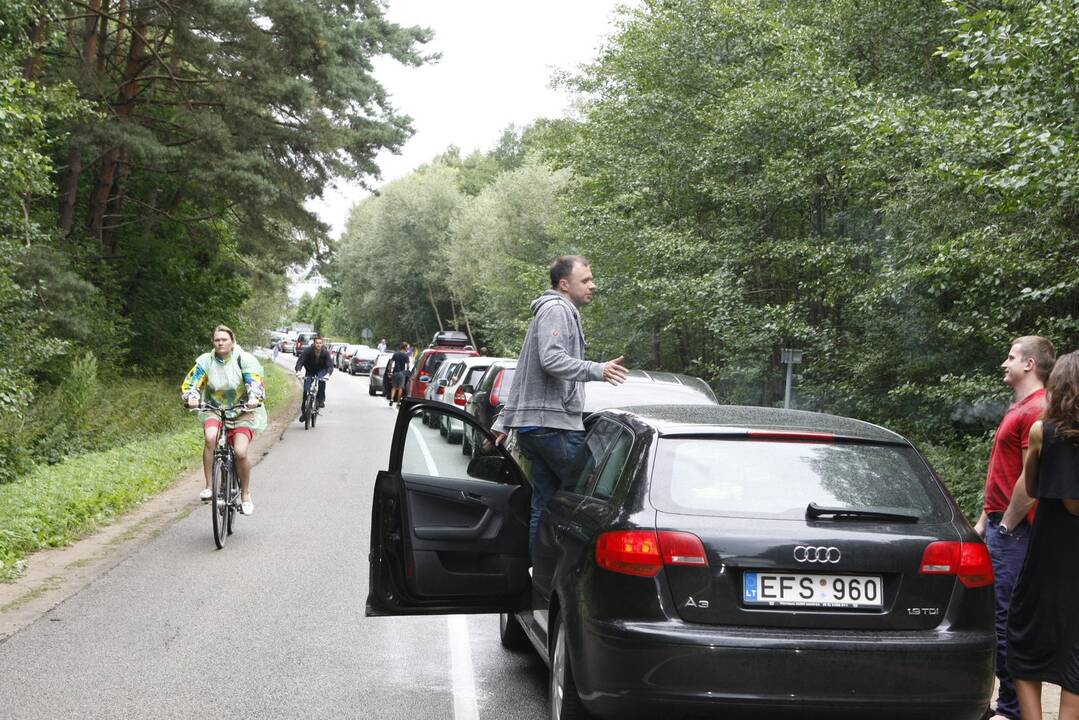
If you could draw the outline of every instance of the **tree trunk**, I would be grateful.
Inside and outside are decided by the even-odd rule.
[[[34,25],[27,29],[27,36],[30,41],[31,47],[31,55],[24,61],[23,75],[26,80],[33,80],[39,75],[41,64],[41,60],[37,50],[47,26],[47,20],[43,17]]]
[[[100,7],[101,13],[100,21],[98,28],[96,71],[99,76],[104,74],[107,64],[108,53],[107,48],[109,0],[102,0]]]
[[[136,17],[134,29],[131,35],[131,44],[116,103],[115,114],[118,120],[125,121],[134,112],[134,100],[140,89],[138,78],[146,65],[148,55],[145,40],[148,25],[145,12],[140,12]],[[104,246],[107,240],[103,233],[105,217],[113,187],[116,183],[125,154],[121,149],[115,148],[107,151],[102,160],[97,182],[90,199],[89,216],[88,225],[93,236]],[[121,9],[126,5],[125,0],[121,0]],[[114,204],[114,209],[118,209],[118,205]]]
[[[60,211],[59,226],[62,234],[66,236],[70,233],[73,227],[79,180],[82,170],[82,158],[81,151],[73,144],[69,149],[67,166],[64,177],[60,198]]]
[[[475,348],[477,347],[469,322],[467,310],[462,301],[459,301],[461,309],[461,314],[469,339],[470,344]]]
[[[437,323],[438,323],[439,331],[443,331],[444,329],[443,323],[436,305],[430,285],[427,285],[427,293],[429,301],[435,315]]]
[[[68,150],[68,159],[60,193],[59,217],[59,226],[62,234],[68,235],[73,227],[79,180],[82,170],[82,157],[80,149],[73,144]],[[107,20],[102,14],[102,0],[90,0],[87,9],[87,16],[84,28],[81,58],[82,72],[89,74],[98,56],[106,30]],[[99,24],[101,28],[99,35]]]

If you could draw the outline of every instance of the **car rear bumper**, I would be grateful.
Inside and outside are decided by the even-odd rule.
[[[959,632],[941,630],[900,633],[793,631],[788,632],[756,631],[733,627],[711,628],[679,622],[651,623],[614,623],[586,620],[573,662],[577,684],[586,706],[598,716],[611,718],[698,717],[719,711],[771,717],[819,715],[830,717],[916,717],[978,720],[987,707],[992,693],[995,638],[992,630]]]

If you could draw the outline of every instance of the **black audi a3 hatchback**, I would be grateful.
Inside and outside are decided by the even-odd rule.
[[[500,613],[502,644],[513,651],[534,648],[549,665],[551,718],[808,717],[978,719],[986,710],[994,683],[993,577],[988,553],[923,457],[908,441],[893,432],[854,419],[797,411],[708,405],[623,408],[594,413],[586,420],[587,436],[569,476],[544,513],[532,558],[527,551],[530,488],[519,466],[505,449],[484,442],[487,454],[469,459],[449,449],[421,419],[424,409],[470,423],[469,415],[447,406],[419,403],[401,409],[387,469],[377,475],[373,508],[367,615]],[[476,436],[491,439],[486,428],[472,427]]]

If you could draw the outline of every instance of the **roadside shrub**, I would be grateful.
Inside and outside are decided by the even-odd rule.
[[[992,432],[981,436],[968,436],[964,441],[948,444],[922,443],[919,448],[926,456],[962,509],[968,520],[972,523],[976,520],[983,507],[985,480],[989,456],[992,446]]]

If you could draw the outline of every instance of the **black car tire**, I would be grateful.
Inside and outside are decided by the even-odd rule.
[[[470,456],[472,452],[471,449],[471,445],[467,428],[462,430],[461,438],[462,450],[462,455]]]
[[[376,395],[376,391],[373,387],[369,387],[369,395],[373,397],[374,396]]]
[[[523,652],[531,647],[530,643],[515,614],[511,613],[501,613],[499,617],[500,625],[500,637],[501,645],[508,650],[515,652]]]
[[[581,702],[573,675],[567,642],[567,635],[561,613],[554,618],[550,660],[549,691],[550,720],[587,720],[591,717]]]
[[[444,438],[448,436],[448,431],[446,418],[443,415],[439,420],[439,429],[440,435]]]

